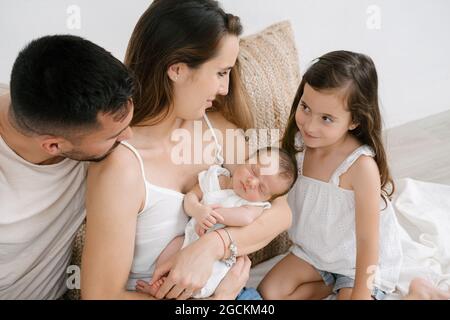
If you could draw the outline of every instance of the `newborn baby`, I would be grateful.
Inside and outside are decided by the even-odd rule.
[[[217,165],[213,165],[207,170],[200,172],[198,176],[199,182],[184,198],[184,211],[192,218],[188,223],[185,230],[185,235],[172,240],[159,256],[156,263],[156,267],[165,261],[177,251],[195,241],[206,232],[230,226],[243,226],[251,224],[263,211],[271,206],[270,201],[287,193],[294,183],[297,177],[296,161],[281,149],[271,147],[258,150],[245,164],[237,165],[233,175],[226,169]],[[203,298],[211,296],[218,285],[235,261],[233,253],[230,258],[215,262],[212,274],[204,287],[193,295],[194,298]],[[151,280],[151,287],[138,283],[136,287],[137,291],[143,291],[155,295],[165,279],[164,278]],[[217,233],[224,242],[224,250],[226,253],[225,240],[221,233]]]

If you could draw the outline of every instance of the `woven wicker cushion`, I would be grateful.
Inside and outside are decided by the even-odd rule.
[[[273,25],[256,34],[241,39],[240,46],[239,60],[242,81],[250,99],[250,104],[255,121],[256,128],[279,129],[279,139],[283,134],[295,94],[300,81],[299,61],[292,29],[288,20]],[[285,231],[276,238],[266,247],[250,255],[253,266],[278,254],[286,252],[291,243]],[[270,135],[270,129],[267,133],[258,131],[252,137],[250,144],[251,149],[273,145],[277,138]]]
[[[256,34],[241,39],[240,46],[240,51],[238,59],[241,70],[241,79],[248,94],[255,121],[256,128],[279,129],[279,138],[283,134],[289,114],[291,105],[300,80],[300,75],[297,51],[295,47],[295,42],[290,22],[284,21],[273,25]],[[258,134],[257,145],[251,144],[251,147],[263,147],[271,144],[264,134]]]

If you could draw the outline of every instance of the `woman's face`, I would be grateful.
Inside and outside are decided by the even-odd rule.
[[[178,73],[174,78],[174,111],[177,117],[186,120],[193,120],[200,119],[205,113],[206,109],[212,106],[212,101],[219,95],[227,95],[229,86],[229,74],[236,61],[239,50],[239,40],[238,36],[226,35],[220,41],[217,55],[204,63],[195,69],[191,69],[184,64],[180,67]]]

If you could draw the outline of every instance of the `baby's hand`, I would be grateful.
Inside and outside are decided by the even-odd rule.
[[[196,220],[198,225],[202,228],[206,230],[207,230],[212,227],[218,222],[223,222],[224,218],[218,213],[214,210],[220,207],[220,205],[203,205],[201,209],[202,210],[197,211],[197,212],[194,217]]]
[[[195,225],[195,230],[196,234],[200,237],[205,234],[206,230],[203,228],[197,223]]]
[[[138,280],[136,284],[135,289],[137,292],[146,293],[154,297],[155,297],[157,292],[164,282],[165,278],[166,277],[164,277],[151,284],[141,280]]]

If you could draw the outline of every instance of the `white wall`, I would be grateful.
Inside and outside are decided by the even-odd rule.
[[[450,30],[450,1],[445,0],[283,0],[221,0],[223,7],[228,11],[240,16],[245,28],[245,34],[256,32],[274,22],[287,19],[292,22],[300,55],[302,73],[311,60],[331,50],[344,49],[362,52],[371,55],[377,65],[380,82],[380,94],[385,124],[390,127],[450,109],[450,43],[448,34]],[[30,39],[47,34],[68,33],[84,36],[109,50],[119,59],[123,59],[128,39],[137,20],[151,1],[147,0],[0,0],[0,82],[8,82],[12,64],[18,52]],[[80,7],[81,29],[68,29],[67,23],[73,15],[66,12],[71,4]],[[377,11],[366,11],[374,4]]]

